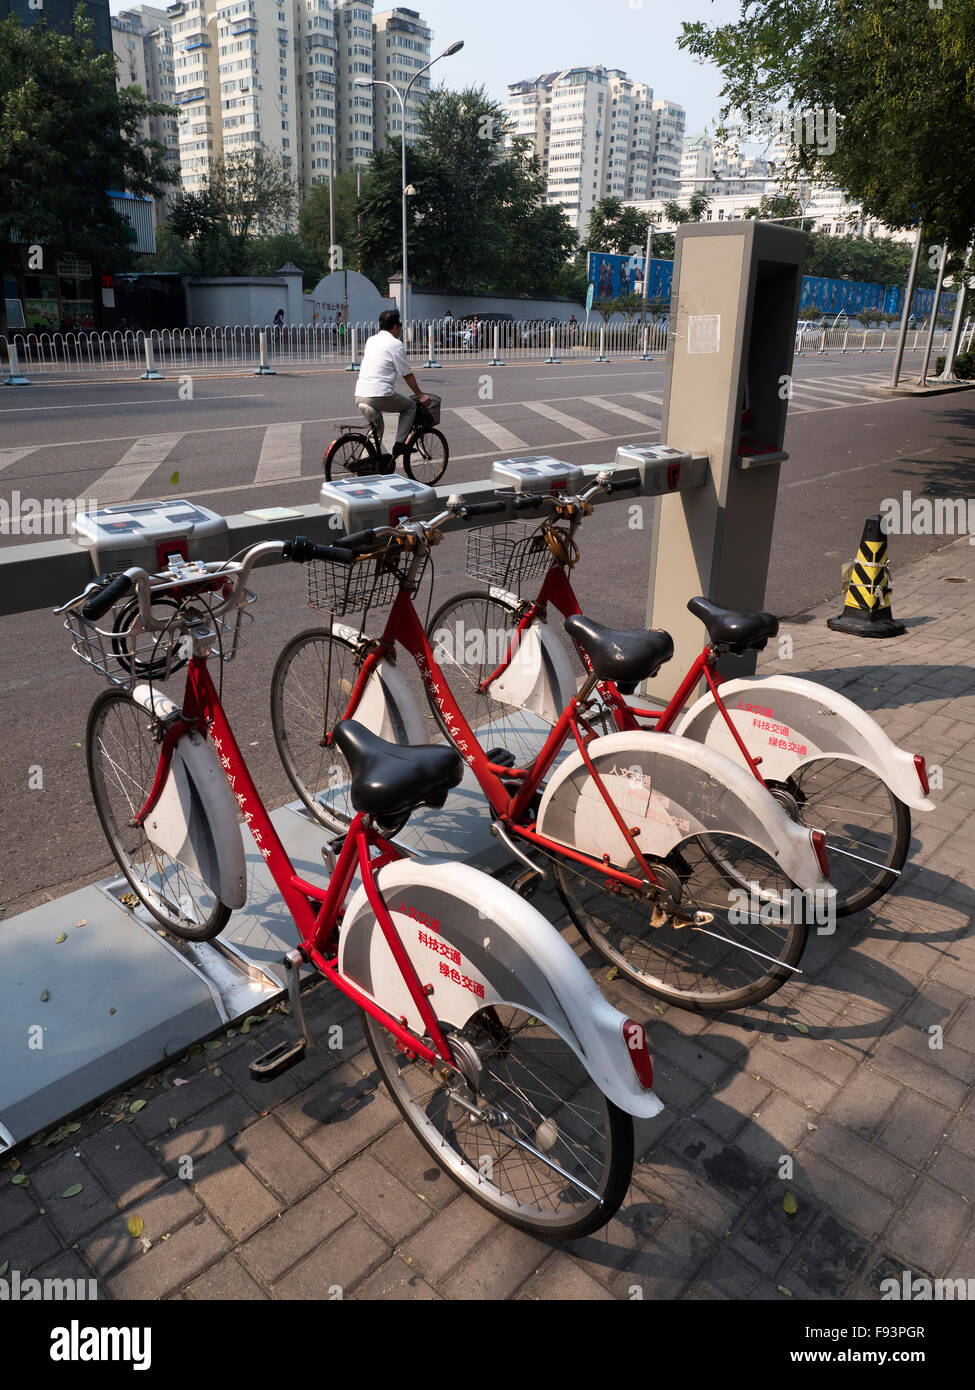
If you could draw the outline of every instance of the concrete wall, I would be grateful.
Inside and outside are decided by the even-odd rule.
[[[299,324],[312,321],[310,307],[306,310],[307,297],[302,295],[301,273],[284,273],[275,278],[219,277],[188,277],[185,282],[188,326],[195,327],[270,325],[279,309],[285,309],[285,322]]]
[[[304,297],[304,318],[297,321],[322,325],[334,324],[338,313],[346,323],[360,323],[375,322],[382,311],[395,307],[393,299],[384,299],[371,281],[359,272],[342,270],[331,273],[320,280],[310,295]]]
[[[510,314],[516,321],[554,318],[565,322],[573,312],[579,322],[585,319],[585,303],[563,297],[538,298],[530,299],[512,296],[468,295],[437,291],[410,290],[410,318],[440,320],[449,307],[455,319],[488,314]]]

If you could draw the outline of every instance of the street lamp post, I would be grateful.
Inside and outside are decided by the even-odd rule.
[[[372,86],[387,86],[396,96],[401,106],[402,120],[401,155],[402,221],[402,271],[403,279],[402,302],[402,314],[405,336],[408,330],[408,274],[407,251],[407,192],[406,169],[406,100],[415,81],[438,61],[459,51],[464,45],[464,41],[456,41],[450,45],[439,55],[413,74],[406,86],[405,93],[401,93],[397,87],[388,81],[363,78],[355,79],[354,85],[359,87]]]

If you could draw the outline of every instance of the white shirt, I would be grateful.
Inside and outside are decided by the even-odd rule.
[[[355,396],[359,398],[380,397],[394,394],[397,376],[405,377],[410,371],[403,342],[386,330],[381,330],[368,339],[364,348],[360,371],[355,388]]]

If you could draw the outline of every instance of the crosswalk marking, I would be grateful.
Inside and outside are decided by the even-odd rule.
[[[120,460],[86,488],[88,495],[97,500],[100,505],[131,500],[157,467],[162,463],[182,438],[182,433],[141,437],[134,442]]]
[[[628,408],[602,397],[596,396],[586,396],[579,398],[587,403],[635,421],[643,425],[659,428],[660,422],[659,418],[655,418]]]
[[[301,422],[297,423],[273,424],[266,428],[254,481],[258,483],[280,479],[292,479],[301,475]]]
[[[559,425],[583,439],[592,441],[607,438],[606,433],[561,411],[543,402],[531,402],[526,401],[519,403],[527,408]]]
[[[471,407],[450,407],[456,415],[483,435],[499,448],[505,450],[518,450],[528,448],[528,444],[516,435],[478,409]]]
[[[0,449],[0,471],[14,464],[28,455],[36,451],[40,446],[27,446],[18,448],[8,448]]]
[[[650,392],[633,392],[632,395],[639,399],[645,400],[658,405],[663,405],[663,398]]]
[[[795,382],[793,386],[794,393],[811,399],[814,405],[824,405],[847,404],[854,400],[864,402],[871,399],[863,395],[862,391],[857,391],[852,394],[832,388],[809,387],[806,383]]]

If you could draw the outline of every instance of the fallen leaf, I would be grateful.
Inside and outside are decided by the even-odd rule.
[[[115,1007],[114,1006],[110,1008],[109,1013],[111,1015],[115,1015],[117,1011]]]
[[[181,1086],[189,1084],[189,1080],[182,1078],[174,1078],[173,1083],[174,1086]]]
[[[180,479],[180,475],[178,471],[174,471],[170,477],[169,481],[172,486],[178,486]]]
[[[606,980],[611,981],[618,977],[618,966],[613,966],[607,971]]]
[[[808,1131],[814,1131],[818,1129],[818,1126],[811,1122],[807,1122],[806,1127]]]
[[[144,1222],[141,1217],[134,1215],[128,1219],[127,1226],[130,1235],[134,1238],[138,1238],[143,1235],[144,1226]]]
[[[59,944],[64,942],[67,938],[67,935],[64,931],[57,936],[55,944]]]
[[[783,1211],[790,1217],[795,1215],[798,1209],[797,1200],[791,1191],[785,1194],[783,1201]]]
[[[139,1099],[131,1103],[129,1107],[129,1111],[131,1114],[135,1114],[144,1109],[147,1103],[144,1099]]]
[[[77,1183],[72,1185],[61,1194],[61,1198],[70,1198],[80,1193],[83,1189],[83,1184]]]
[[[222,1045],[220,1041],[215,1039],[206,1041],[203,1045],[206,1050],[214,1050],[219,1049]]]
[[[171,1131],[175,1131],[177,1127],[178,1122],[176,1117],[171,1116],[169,1119],[169,1127]]]
[[[47,1002],[49,999],[49,992],[47,989],[43,989],[40,995],[40,1002]]]
[[[802,1034],[808,1034],[809,1030],[807,1025],[804,1023],[790,1020],[793,1027]]]
[[[11,1182],[15,1185],[29,1185],[29,1179],[24,1173],[17,1173],[12,1177]]]
[[[783,1286],[779,1285],[777,1288],[779,1292],[788,1297],[792,1297],[792,1291],[787,1288]]]
[[[150,1239],[146,1237],[143,1237],[141,1242],[144,1253],[148,1252],[152,1247],[152,1243]]]
[[[75,925],[80,928],[87,925],[87,919],[80,919]]]
[[[9,1267],[9,1262],[5,1261],[0,1267],[0,1277],[5,1275]]]

